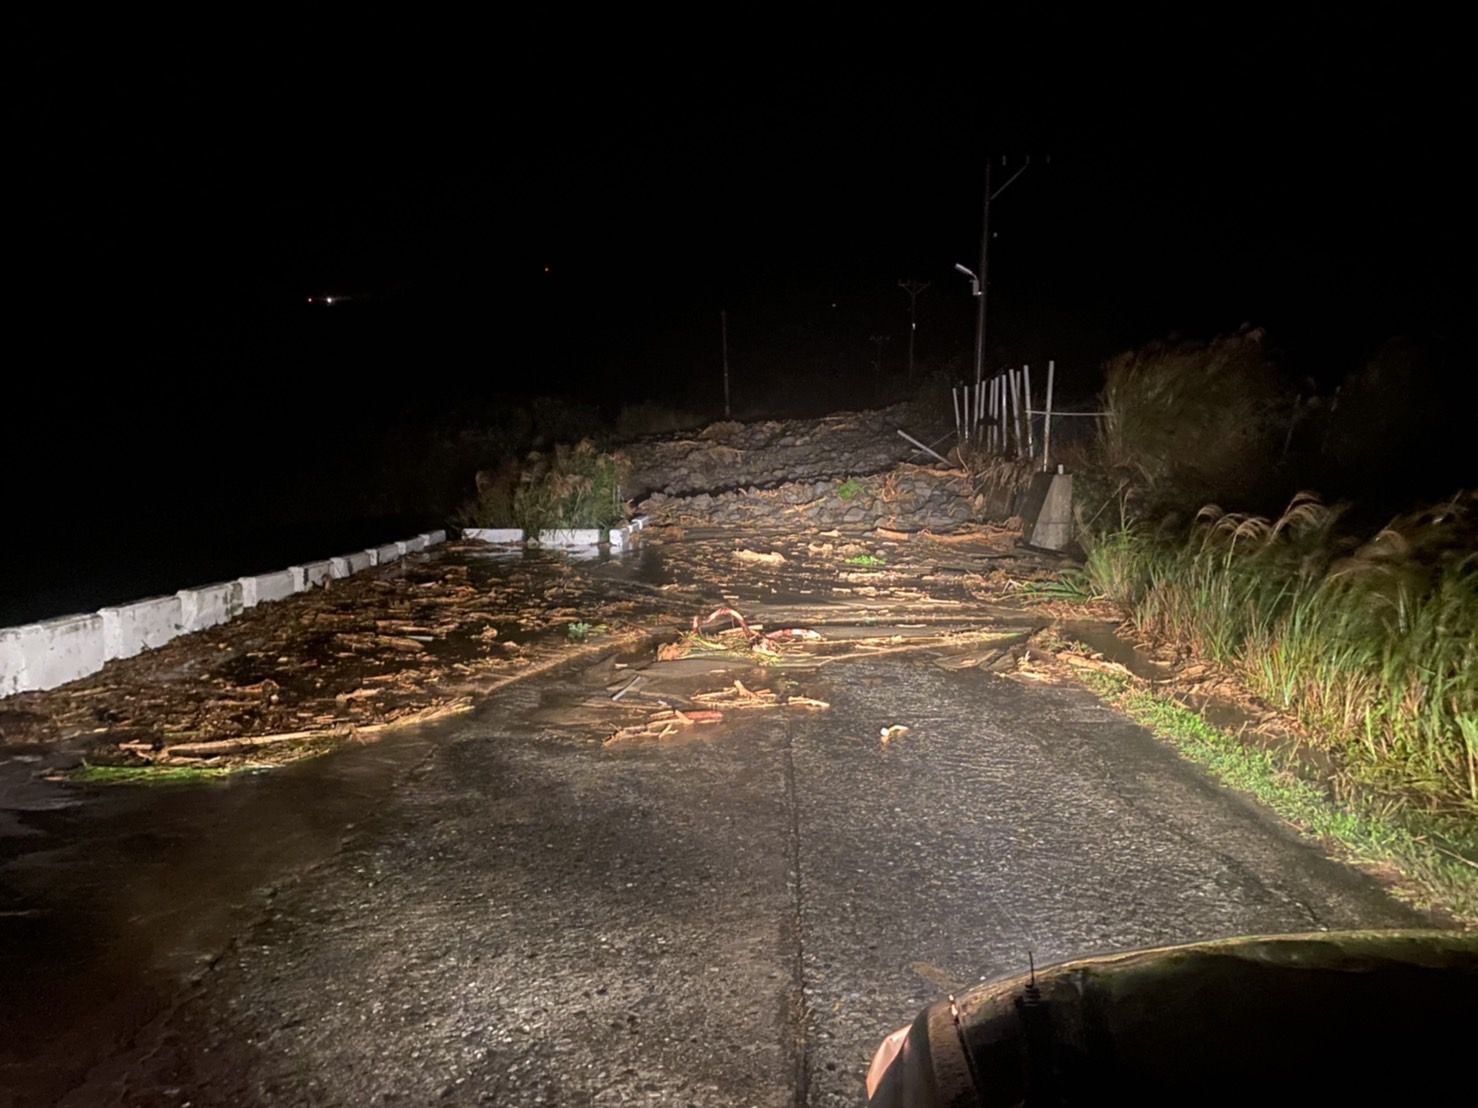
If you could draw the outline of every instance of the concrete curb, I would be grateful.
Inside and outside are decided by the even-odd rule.
[[[291,566],[285,569],[181,590],[173,596],[156,597],[104,608],[94,613],[70,615],[0,630],[0,699],[21,692],[54,688],[98,671],[107,661],[129,657],[163,645],[181,635],[223,624],[255,605],[277,601],[379,565],[386,565],[446,542],[446,531],[440,529],[339,557]]]
[[[17,692],[60,685],[100,669],[104,663],[103,622],[101,615],[93,613],[58,617],[47,621],[6,629],[7,649],[0,651],[0,664],[8,667],[10,672],[0,672],[0,693],[8,689]]]
[[[495,544],[522,544],[525,538],[523,530],[514,528],[468,528],[461,531],[463,538]]]
[[[104,660],[131,657],[145,650],[163,645],[180,633],[183,621],[182,603],[178,595],[143,600],[124,605],[105,607],[98,612],[102,620]]]
[[[602,535],[602,530],[595,528],[567,529],[543,530],[538,533],[538,545],[543,546],[561,548],[574,548],[600,545]]]
[[[282,571],[238,578],[242,593],[242,605],[247,608],[254,607],[259,603],[280,600],[292,595],[297,592],[295,575],[290,568]]]
[[[636,517],[623,526],[607,530],[594,528],[540,530],[535,536],[515,528],[463,528],[460,533],[462,539],[482,542],[502,547],[523,546],[527,545],[560,550],[580,559],[586,559],[595,555],[600,545],[607,542],[612,553],[623,553],[632,549],[636,534],[645,525],[645,517]]]
[[[240,581],[231,581],[189,589],[180,590],[178,594],[181,604],[181,626],[183,631],[189,632],[203,630],[227,621],[240,614],[245,606],[242,599],[242,589]]]

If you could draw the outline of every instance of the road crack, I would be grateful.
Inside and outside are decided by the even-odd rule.
[[[801,857],[800,816],[795,769],[793,726],[787,721],[783,748],[785,800],[788,818],[787,837],[787,858],[791,899],[788,927],[791,933],[791,986],[787,1006],[787,1021],[790,1031],[790,1044],[793,1055],[793,1104],[798,1108],[804,1108],[809,1102],[810,1062],[809,1030],[810,1020],[805,987],[804,890]]]

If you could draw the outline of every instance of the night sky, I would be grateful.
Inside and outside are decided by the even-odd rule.
[[[1386,339],[1406,335],[1430,349],[1455,397],[1472,388],[1475,223],[1469,149],[1474,103],[1467,48],[1455,25],[1394,4],[1355,14],[1329,7],[1271,20],[1243,6],[1189,17],[1176,6],[1145,6],[1137,16],[908,9],[907,19],[849,7],[712,9],[668,18],[577,14],[410,26],[346,8],[286,21],[30,24],[7,38],[6,452],[11,522],[42,535],[63,563],[75,553],[59,535],[85,519],[123,535],[179,518],[186,503],[206,522],[259,531],[338,522],[304,493],[329,456],[374,451],[398,425],[470,416],[537,392],[563,391],[607,408],[647,397],[711,413],[718,404],[718,310],[729,309],[737,409],[756,414],[868,403],[874,334],[889,334],[887,373],[902,373],[907,299],[896,280],[921,278],[919,356],[929,368],[968,364],[973,306],[953,263],[975,264],[985,157],[1034,158],[993,212],[991,357],[1057,365],[1070,390],[1087,400],[1106,356],[1171,332],[1200,337],[1259,324],[1292,373],[1332,387]],[[355,297],[321,310],[308,295]]]

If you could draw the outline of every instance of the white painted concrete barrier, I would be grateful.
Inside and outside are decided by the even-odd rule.
[[[316,586],[322,587],[332,576],[331,560],[324,560],[289,567],[288,572],[292,574],[294,579],[294,591],[301,592]]]
[[[0,630],[0,698],[20,692],[53,688],[97,671],[108,660],[127,657],[161,646],[177,636],[225,623],[253,605],[287,598],[293,594],[383,564],[445,542],[446,531],[438,530],[343,556],[292,566],[283,570],[182,590],[173,596],[157,597],[105,608],[96,613],[73,615]]]
[[[628,550],[632,544],[633,528],[629,524],[624,526],[610,529],[609,534],[609,545],[612,553],[619,553]]]
[[[102,621],[104,660],[126,658],[163,645],[180,634],[182,629],[182,603],[179,595],[146,599],[124,605],[105,607],[97,612]]]
[[[233,619],[243,610],[242,589],[239,581],[231,581],[182,590],[177,594],[181,602],[181,627],[186,632],[200,631]]]
[[[567,529],[543,530],[538,533],[538,541],[541,546],[562,548],[581,547],[597,545],[601,540],[601,530],[594,528],[585,529]]]
[[[461,533],[463,538],[490,543],[503,544],[514,544],[524,542],[524,530],[513,528],[464,528]]]
[[[55,687],[96,671],[104,662],[102,618],[96,613],[66,616],[9,629],[19,656],[19,665],[13,679],[16,692]]]
[[[15,628],[0,629],[0,699],[19,691],[24,668],[24,655],[20,646]]]
[[[290,569],[240,578],[243,608],[251,608],[260,603],[280,600],[292,595],[297,591],[295,584],[295,577]]]

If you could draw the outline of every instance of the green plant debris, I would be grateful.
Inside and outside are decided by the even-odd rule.
[[[221,778],[252,766],[131,766],[96,765],[84,762],[66,775],[69,781],[79,784],[94,785],[154,785],[194,783]]]
[[[887,565],[886,558],[876,555],[865,553],[849,557],[845,561],[846,565],[868,568],[875,568]]]
[[[1020,589],[1020,595],[1027,600],[1086,602],[1101,598],[1086,570],[1079,568],[1071,568],[1052,579],[1028,582]]]
[[[567,627],[567,637],[576,642],[583,642],[594,636],[609,632],[609,627],[605,624],[593,624],[583,621],[571,622]]]
[[[1122,674],[1092,673],[1079,675],[1104,700],[1172,744],[1184,756],[1202,766],[1223,783],[1251,795],[1306,834],[1333,845],[1349,859],[1358,863],[1395,866],[1409,883],[1396,891],[1419,907],[1444,909],[1469,924],[1478,919],[1478,838],[1463,821],[1417,812],[1405,806],[1381,805],[1366,798],[1336,802],[1270,751],[1221,731],[1185,705],[1146,689]]]
[[[842,501],[850,501],[860,494],[863,489],[862,484],[855,479],[850,478],[837,487],[836,494]]]

